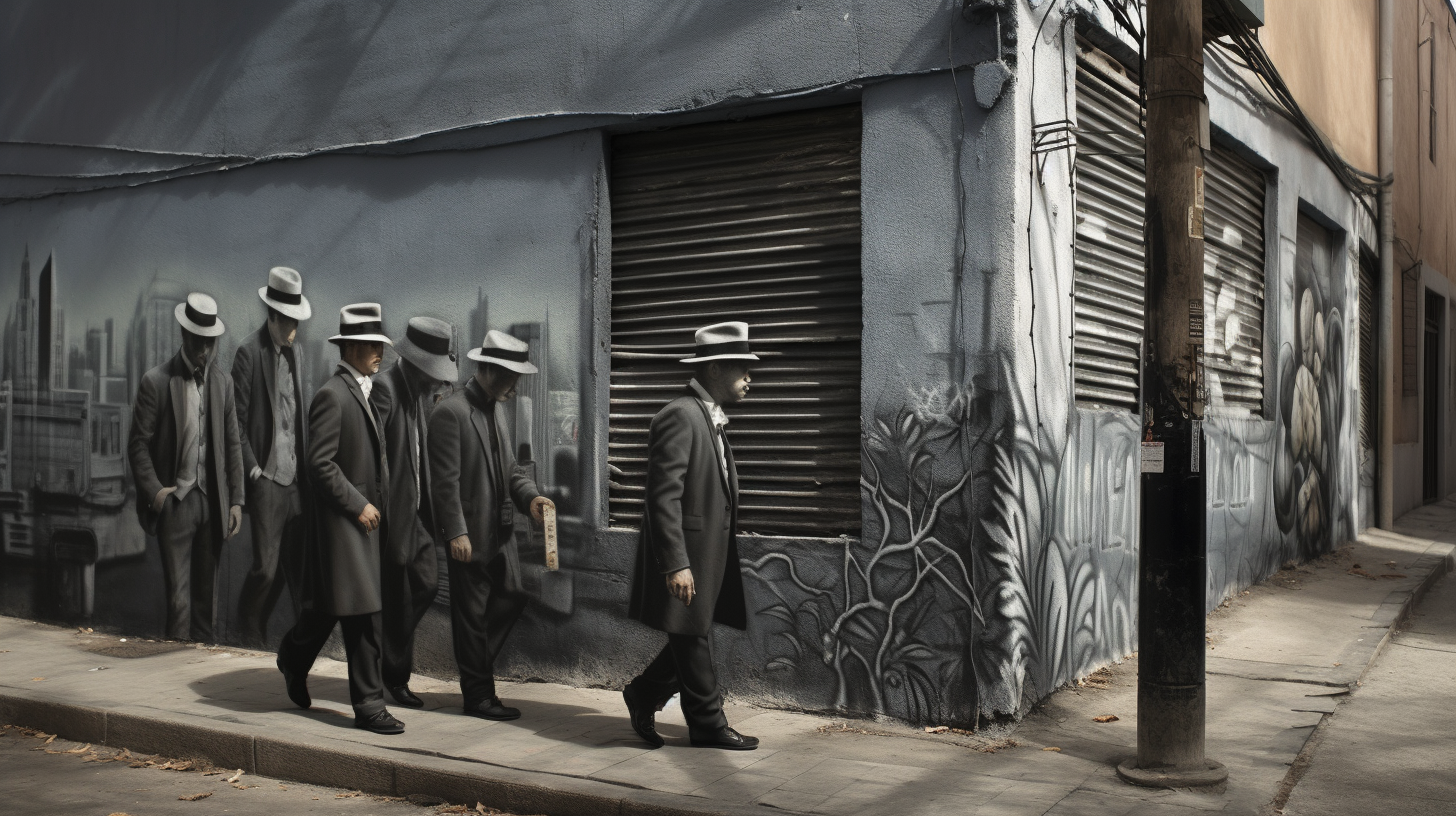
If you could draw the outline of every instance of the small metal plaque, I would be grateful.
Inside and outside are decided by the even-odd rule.
[[[1141,445],[1141,473],[1163,473],[1165,460],[1165,443],[1144,441]]]

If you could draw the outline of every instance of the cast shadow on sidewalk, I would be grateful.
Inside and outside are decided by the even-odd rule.
[[[463,726],[468,724],[470,729],[496,727],[520,730],[565,744],[587,747],[640,742],[633,733],[624,707],[620,715],[606,714],[592,708],[577,705],[528,699],[510,699],[507,704],[519,707],[523,713],[521,720],[496,722],[463,716],[460,693],[418,692],[426,707],[419,710],[397,707],[386,694],[386,701],[400,718],[424,728],[447,724],[430,716],[430,724],[419,720],[422,713],[438,713]],[[275,668],[251,667],[215,674],[192,681],[189,686],[201,703],[229,711],[250,714],[283,712],[301,715],[318,722],[343,728],[354,728],[347,679],[310,674],[308,683],[314,706],[306,711],[298,709],[287,697],[281,674]],[[687,743],[687,728],[668,722],[659,728],[665,738]]]

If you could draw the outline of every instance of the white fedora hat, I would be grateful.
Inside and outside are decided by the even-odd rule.
[[[268,285],[258,290],[260,298],[269,306],[284,315],[301,321],[311,318],[311,307],[307,298],[303,296],[301,276],[295,269],[279,266],[269,270]]]
[[[217,304],[213,298],[205,294],[193,292],[189,294],[184,302],[177,305],[174,311],[175,317],[184,329],[193,334],[205,337],[216,337],[225,333],[225,326],[218,317]]]
[[[395,346],[398,354],[433,379],[454,382],[458,376],[458,368],[455,354],[450,349],[454,331],[450,323],[432,317],[418,316],[410,319],[404,336]]]
[[[720,360],[743,360],[756,361],[761,359],[750,351],[748,339],[748,324],[744,322],[730,321],[703,327],[695,333],[695,350],[694,355],[681,360],[682,363],[699,363]]]
[[[363,342],[380,342],[393,346],[391,340],[383,333],[382,308],[379,303],[356,303],[343,307],[340,311],[340,333],[327,339],[330,343],[338,343],[346,341]]]
[[[526,342],[498,330],[488,331],[480,348],[469,351],[466,356],[472,360],[499,366],[521,374],[535,374],[539,370],[528,361],[529,346]]]

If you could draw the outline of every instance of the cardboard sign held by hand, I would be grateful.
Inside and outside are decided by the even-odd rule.
[[[545,568],[549,571],[556,571],[559,567],[557,534],[556,513],[554,505],[547,504],[542,509],[545,556]]]

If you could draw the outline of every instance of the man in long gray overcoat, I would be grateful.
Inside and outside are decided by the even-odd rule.
[[[467,353],[478,369],[464,389],[441,402],[429,422],[428,442],[435,521],[442,541],[448,542],[452,635],[466,714],[490,720],[512,720],[520,717],[520,710],[504,705],[496,694],[493,665],[509,633],[524,610],[526,600],[521,590],[519,560],[514,534],[516,514],[529,511],[539,522],[546,507],[553,506],[515,461],[500,404],[513,398],[518,377],[538,370],[529,361],[528,344],[505,333],[491,329],[480,347]]]
[[[395,345],[400,360],[377,378],[370,398],[383,426],[390,475],[381,563],[382,615],[382,669],[384,686],[399,705],[421,708],[425,702],[410,690],[415,631],[436,596],[439,576],[435,541],[428,462],[427,422],[437,403],[459,376],[455,355],[450,348],[454,331],[450,323],[430,317],[414,317],[409,320],[404,337]]]
[[[300,273],[288,267],[271,268],[267,285],[258,292],[269,313],[265,324],[241,343],[233,360],[232,374],[247,490],[253,557],[239,597],[240,634],[243,644],[262,649],[266,640],[267,623],[286,583],[295,619],[300,610],[302,560],[306,535],[305,498],[306,478],[299,468],[306,455],[305,396],[301,385],[302,351],[295,344],[299,322],[311,317],[311,305],[303,293]]]
[[[244,500],[243,471],[232,383],[228,374],[214,364],[216,338],[226,331],[212,297],[193,292],[174,311],[182,332],[182,347],[174,358],[146,372],[139,383],[128,444],[128,460],[137,488],[137,508],[143,529],[156,535],[161,553],[166,594],[166,636],[178,640],[213,641],[216,606],[215,580],[222,543],[239,531]]]
[[[402,734],[404,725],[387,711],[383,697],[380,648],[381,632],[380,527],[384,520],[378,508],[385,506],[388,469],[382,430],[368,399],[387,343],[379,303],[362,303],[343,307],[339,334],[328,339],[340,347],[341,361],[336,372],[316,394],[310,406],[307,468],[315,501],[317,536],[306,567],[304,610],[280,646],[277,664],[284,676],[290,700],[304,709],[311,706],[306,676],[336,623],[341,626],[348,664],[349,686],[356,727],[383,734]]]
[[[650,665],[623,690],[635,733],[655,748],[664,744],[655,727],[655,715],[673,694],[679,694],[692,746],[752,751],[759,739],[742,735],[727,724],[711,652],[710,629],[714,622],[745,630],[748,620],[736,544],[738,495],[737,470],[724,430],[728,420],[721,407],[746,399],[750,380],[748,362],[760,359],[749,350],[747,323],[731,322],[704,327],[695,334],[696,353],[682,362],[693,365],[695,374],[684,394],[667,405],[653,418],[649,431],[646,506],[640,532],[629,614],[648,626],[667,633],[668,643]]]

